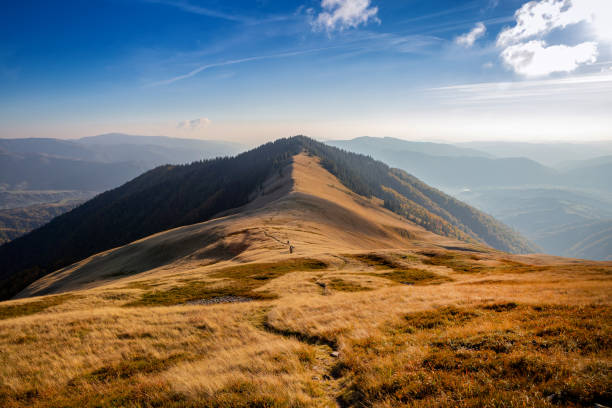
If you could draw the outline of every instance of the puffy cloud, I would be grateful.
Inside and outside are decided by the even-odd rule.
[[[612,0],[541,0],[527,2],[515,12],[516,24],[512,27],[504,28],[497,37],[497,46],[502,48],[501,57],[506,66],[510,67],[517,73],[528,76],[541,76],[556,72],[570,72],[576,70],[580,65],[593,63],[597,61],[599,41],[607,41],[612,39]],[[546,38],[548,34],[555,30],[562,30],[571,25],[586,23],[590,29],[586,31],[581,43],[574,45],[565,44],[547,45]]]
[[[211,120],[207,118],[196,118],[198,119],[188,120],[182,121],[178,123],[178,128],[191,130],[202,129],[208,126],[211,122]]]
[[[500,32],[497,41],[498,46],[505,46],[519,42],[526,39],[544,35],[556,28],[564,28],[568,25],[575,24],[584,20],[584,16],[577,12],[578,11],[569,0],[543,0],[539,1],[532,1],[524,4],[520,9],[515,12],[516,25],[510,28],[506,28]]]
[[[473,29],[469,31],[469,32],[457,37],[455,40],[456,43],[467,48],[472,47],[477,39],[481,37],[485,34],[486,30],[486,26],[482,22],[478,22]]]
[[[542,0],[525,3],[515,14],[516,26],[502,30],[498,38],[498,45],[503,46],[518,42],[526,39],[545,35],[555,29],[563,29],[569,25],[586,22],[593,27],[596,35],[601,39],[612,40],[612,3],[608,0]]]
[[[544,76],[554,72],[570,72],[575,70],[580,64],[589,63],[594,63],[597,59],[598,54],[596,42],[585,42],[574,46],[558,45],[546,46],[546,42],[541,40],[534,40],[526,43],[521,43],[509,46],[502,51],[501,56],[505,64],[521,75],[530,76]]]
[[[371,6],[371,0],[322,0],[321,4],[322,10],[312,23],[314,29],[331,31],[336,30],[342,30],[350,28],[355,28],[362,24],[365,25],[371,21],[379,22],[380,20],[377,18],[378,8]]]

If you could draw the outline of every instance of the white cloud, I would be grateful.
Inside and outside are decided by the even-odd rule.
[[[321,4],[322,10],[312,23],[314,29],[331,31],[336,30],[342,30],[350,28],[355,28],[362,24],[365,25],[370,21],[379,22],[381,21],[377,18],[378,8],[371,6],[371,0],[322,0]]]
[[[527,39],[545,35],[556,29],[563,29],[570,25],[586,22],[593,27],[596,35],[601,39],[612,40],[612,2],[608,0],[541,0],[527,2],[515,13],[516,25],[510,28],[506,28],[499,34],[498,45],[503,46],[519,42]]]
[[[591,24],[598,39],[607,42],[612,42],[612,2],[609,0],[582,0],[587,2],[593,11],[591,14]]]
[[[178,128],[183,129],[193,130],[202,129],[210,125],[211,121],[210,119],[206,118],[198,118],[191,120],[187,120],[179,122],[177,126]]]
[[[598,49],[601,41],[612,41],[612,0],[540,0],[527,2],[515,13],[516,24],[512,27],[506,27],[499,34],[497,40],[497,46],[502,48],[501,57],[505,64],[519,74],[527,76],[544,76],[554,72],[571,72],[577,69],[580,65],[595,63],[599,54]],[[583,33],[582,42],[575,45],[563,44],[547,45],[546,37],[555,30],[562,30],[571,25],[585,23],[590,29]]]
[[[462,35],[457,37],[455,40],[456,43],[467,48],[472,47],[477,39],[481,37],[485,34],[486,30],[486,26],[482,22],[478,22],[472,30]]]
[[[541,40],[534,40],[526,43],[521,43],[509,46],[502,51],[501,56],[505,64],[510,67],[519,74],[527,76],[544,76],[556,72],[573,72],[580,64],[593,63],[597,60],[598,53],[596,43],[592,42],[585,42],[574,46],[558,45],[546,46],[546,42]]]
[[[569,0],[543,0],[539,1],[532,1],[524,4],[520,9],[515,12],[516,25],[510,28],[506,28],[500,32],[497,41],[498,46],[505,46],[517,43],[526,39],[544,35],[556,28],[564,28],[570,24],[575,24],[583,20],[585,16],[578,16],[576,9]]]

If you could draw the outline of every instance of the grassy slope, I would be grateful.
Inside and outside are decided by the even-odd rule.
[[[590,406],[612,402],[612,311],[610,304],[612,266],[586,263],[551,266],[497,262],[459,252],[446,252],[446,262],[462,265],[458,269],[429,265],[430,251],[388,251],[371,254],[336,255],[345,263],[327,265],[313,261],[269,264],[262,269],[276,271],[260,280],[262,264],[245,264],[236,269],[209,267],[208,272],[184,273],[174,284],[158,275],[144,280],[65,295],[0,303],[0,405],[8,407],[58,407],[171,406],[180,407],[263,406],[281,407],[310,406],[437,406]],[[268,295],[246,303],[210,305],[186,305],[192,295],[205,297],[210,293],[245,296],[244,287]],[[417,269],[429,272],[419,284],[394,280],[393,273]],[[358,259],[383,259],[380,263]]]
[[[85,290],[0,303],[0,407],[329,407],[344,406],[535,407],[609,405],[612,400],[612,264],[577,261],[547,257],[511,255],[437,236],[411,225],[372,201],[355,196],[309,158],[302,155],[292,170],[294,183],[289,197],[268,203],[265,207],[225,218],[227,230],[221,230],[222,222],[213,224],[226,235],[227,245],[237,242],[244,246],[232,260],[225,259],[225,251],[205,251],[138,274],[117,275]],[[188,235],[211,224],[207,223],[156,235],[157,244]],[[252,299],[241,303],[207,304],[193,300],[226,299],[231,296]],[[74,275],[96,279],[95,273],[76,270]],[[297,247],[293,254],[287,253],[287,239]]]

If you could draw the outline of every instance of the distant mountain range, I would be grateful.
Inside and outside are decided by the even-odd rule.
[[[612,172],[612,161],[607,157],[576,161],[559,169],[547,166],[524,156],[509,157],[507,153],[502,157],[492,156],[490,152],[499,151],[490,147],[488,152],[462,147],[467,144],[458,146],[423,142],[411,142],[393,138],[360,137],[350,140],[329,141],[327,144],[370,156],[406,171],[435,186],[446,189],[485,187],[534,186],[548,185],[600,189],[612,191],[612,178],[607,176]],[[469,146],[481,146],[481,144],[469,144]],[[537,153],[541,145],[537,145]],[[504,146],[508,143],[500,142]]]
[[[78,190],[101,191],[115,187],[158,165],[187,163],[212,157],[234,155],[244,148],[234,143],[162,137],[136,136],[120,134],[107,134],[73,140],[45,139],[0,139],[0,186],[5,190]]]
[[[535,248],[517,233],[489,216],[429,186],[400,170],[389,168],[386,164],[361,155],[346,152],[302,136],[278,140],[234,157],[201,161],[186,165],[167,165],[158,167],[115,189],[106,192],[26,235],[0,247],[0,285],[3,297],[12,296],[30,283],[46,274],[97,253],[164,230],[208,220],[231,209],[235,209],[250,202],[261,193],[267,179],[282,172],[297,154],[304,152],[320,160],[321,165],[357,196],[378,200],[385,207],[426,230],[448,237],[518,253],[533,252]],[[163,255],[163,249],[150,254],[150,260]]]
[[[485,142],[471,142],[455,144],[459,147],[474,149],[491,155],[498,158],[521,157],[527,158],[552,167],[559,167],[568,161],[582,161],[595,159],[604,156],[612,155],[612,141],[588,142],[580,143],[576,142],[572,143],[562,142],[539,143],[517,142],[483,141]]]
[[[365,154],[399,168],[467,202],[505,222],[530,239],[548,253],[559,255],[595,259],[612,259],[612,253],[609,249],[612,238],[609,229],[596,227],[612,219],[612,156],[601,156],[612,150],[612,143],[584,144],[540,144],[496,142],[452,145],[420,142],[411,142],[393,138],[360,137],[352,140],[331,141],[326,143],[350,151]],[[547,155],[549,163],[557,163],[556,167],[550,167],[533,160]],[[575,231],[595,231],[592,235],[579,234]],[[507,157],[516,154],[530,157]],[[499,153],[504,157],[494,157]],[[567,161],[572,157],[577,160]],[[595,157],[599,151],[600,157]]]

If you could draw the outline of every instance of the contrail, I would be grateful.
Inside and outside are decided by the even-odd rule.
[[[149,84],[148,86],[154,86],[167,85],[182,80],[190,78],[205,70],[216,67],[238,64],[246,62],[269,59],[281,58],[294,56],[321,51],[338,47],[327,47],[325,48],[321,48],[299,51],[288,52],[276,54],[257,56],[225,61],[203,65],[185,74],[168,79]]]

